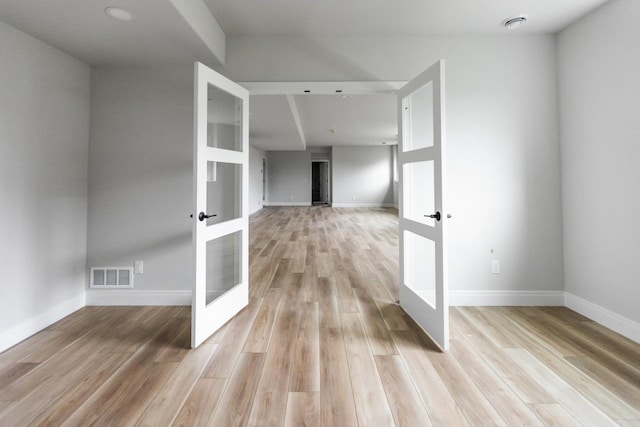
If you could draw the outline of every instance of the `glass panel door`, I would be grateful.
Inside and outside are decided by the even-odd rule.
[[[196,347],[248,304],[248,170],[248,91],[200,63],[196,63],[195,74],[194,211],[193,225],[194,245],[194,283],[192,303],[192,347]]]
[[[447,265],[447,250],[446,231],[447,219],[444,194],[445,164],[444,130],[445,126],[444,103],[444,61],[439,61],[398,91],[399,126],[400,146],[398,158],[400,201],[399,205],[400,243],[400,304],[411,317],[421,326],[442,349],[447,350],[449,345]]]

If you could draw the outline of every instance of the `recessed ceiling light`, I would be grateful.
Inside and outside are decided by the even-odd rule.
[[[105,13],[112,18],[122,21],[129,21],[133,19],[134,15],[130,12],[124,9],[117,7],[109,7],[105,9]]]
[[[520,16],[512,17],[507,19],[503,22],[503,26],[510,29],[516,28],[520,26],[521,26],[527,22],[527,18],[523,15],[518,15]]]

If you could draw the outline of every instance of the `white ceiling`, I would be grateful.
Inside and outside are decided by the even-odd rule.
[[[309,95],[293,95],[295,107],[291,106],[285,95],[257,95],[251,97],[250,138],[252,145],[263,150],[299,150],[308,147],[347,145],[391,145],[397,144],[397,115],[396,96],[391,94],[343,95]],[[302,137],[296,127],[292,107],[297,110],[302,131]]]
[[[379,145],[383,142],[394,145],[397,141],[397,113],[396,96],[392,94],[372,94],[368,95],[299,95],[295,97],[308,146],[359,145]]]
[[[250,127],[250,142],[252,146],[265,150],[304,150],[305,146],[301,139],[299,132],[295,123],[291,108],[285,95],[262,95],[258,96],[252,96],[250,100],[250,115],[249,119]]]
[[[512,33],[500,26],[505,18],[522,13],[529,17],[527,25],[518,29],[518,33],[554,33],[609,0],[0,0],[0,19],[92,65],[151,65],[171,63],[190,63],[197,59],[204,63],[215,64],[224,54],[224,35],[260,36],[265,35],[305,36],[310,35],[343,35]],[[348,99],[337,95],[269,95],[251,96],[250,131],[252,145],[269,150],[302,149],[306,147],[347,144],[354,145],[379,145],[384,141],[392,145],[397,140],[395,95],[355,95]],[[125,8],[135,15],[135,21],[121,23],[106,16],[103,9],[113,5]],[[190,11],[190,17],[185,16],[185,10]]]
[[[354,35],[484,33],[497,33],[506,31],[501,25],[506,18],[523,13],[530,19],[527,25],[518,29],[518,32],[537,33],[556,33],[581,16],[609,0],[268,0],[204,0],[227,35]]]
[[[9,24],[92,65],[115,64],[155,64],[192,62],[199,58],[204,62],[215,63],[215,56],[201,40],[168,0],[0,0],[0,20]],[[133,13],[135,17],[134,21],[124,22],[115,20],[107,16],[104,11],[107,7],[114,5],[124,8]]]

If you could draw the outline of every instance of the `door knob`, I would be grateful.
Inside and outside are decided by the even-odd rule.
[[[423,215],[426,217],[433,218],[440,222],[441,218],[441,215],[439,211],[434,214],[428,215]]]
[[[198,217],[198,218],[200,221],[204,221],[204,220],[212,217],[216,217],[218,215],[216,214],[208,215],[201,211]]]

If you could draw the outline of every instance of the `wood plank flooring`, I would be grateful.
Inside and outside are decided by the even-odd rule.
[[[558,307],[451,307],[451,352],[442,354],[396,303],[398,292],[398,240],[396,212],[385,209],[338,209],[316,207],[308,208],[266,208],[250,218],[250,305],[196,350],[189,350],[190,307],[87,307],[62,320],[24,342],[0,354],[0,426],[337,426],[615,426],[640,426],[640,346],[567,309]]]

